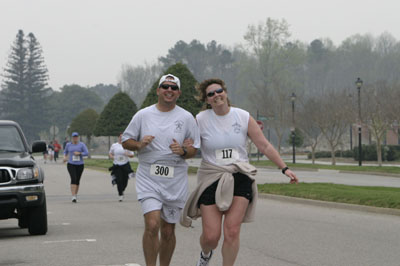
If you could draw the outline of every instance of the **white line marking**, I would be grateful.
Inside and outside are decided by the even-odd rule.
[[[96,239],[78,239],[76,240],[62,240],[48,241],[44,241],[43,244],[61,243],[76,242],[96,242]]]
[[[70,225],[70,223],[61,223],[61,225]]]

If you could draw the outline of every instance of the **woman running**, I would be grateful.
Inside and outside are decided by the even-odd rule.
[[[83,172],[84,168],[84,164],[83,157],[88,155],[88,150],[85,144],[79,141],[79,134],[76,132],[72,132],[72,141],[68,142],[64,150],[64,162],[68,161],[67,166],[68,171],[70,175],[71,181],[71,186],[72,202],[75,203],[77,202],[77,196],[79,188],[81,176]]]

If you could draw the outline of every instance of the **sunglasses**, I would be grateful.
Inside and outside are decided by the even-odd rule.
[[[179,87],[176,85],[172,85],[162,84],[161,83],[160,88],[167,90],[169,89],[167,88],[170,88],[174,91],[179,90]]]
[[[225,90],[223,88],[219,88],[221,89],[218,89],[214,91],[210,92],[205,95],[208,97],[212,97],[216,94],[214,93],[220,94]]]

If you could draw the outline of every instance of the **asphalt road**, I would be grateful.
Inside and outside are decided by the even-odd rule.
[[[78,204],[70,203],[69,180],[65,164],[47,164],[42,166],[46,173],[46,185],[48,208],[49,232],[44,236],[29,236],[26,229],[18,229],[16,220],[0,220],[0,265],[71,266],[136,265],[144,265],[141,244],[141,238],[143,230],[143,219],[134,189],[134,180],[130,181],[124,202],[118,203],[116,188],[111,186],[109,173],[85,169],[82,179]],[[383,215],[338,209],[334,209],[263,199],[258,201],[256,222],[242,225],[241,248],[236,265],[241,266],[289,266],[296,265],[313,266],[330,265],[334,266],[343,265],[359,266],[376,265],[400,265],[400,220],[398,216]],[[171,265],[183,266],[195,265],[199,254],[199,246],[198,241],[201,231],[200,221],[195,221],[194,228],[184,228],[177,225],[177,246]],[[285,178],[275,170],[266,174],[261,171],[258,176],[259,182],[270,177],[280,179]],[[211,265],[221,265],[220,249],[215,252]],[[191,188],[195,183],[195,176],[189,178]]]

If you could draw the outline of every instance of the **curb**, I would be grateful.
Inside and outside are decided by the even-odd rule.
[[[258,196],[260,198],[276,200],[286,202],[301,204],[307,204],[313,206],[323,207],[328,208],[332,208],[357,211],[373,213],[391,215],[400,216],[400,209],[383,208],[377,207],[368,206],[352,204],[332,202],[308,199],[292,197],[280,195],[261,193],[259,193]]]
[[[357,171],[353,171],[339,170],[339,173],[354,174],[369,175],[380,176],[395,177],[400,178],[400,174],[388,173],[383,173],[385,172],[379,173],[381,172],[369,172]]]

